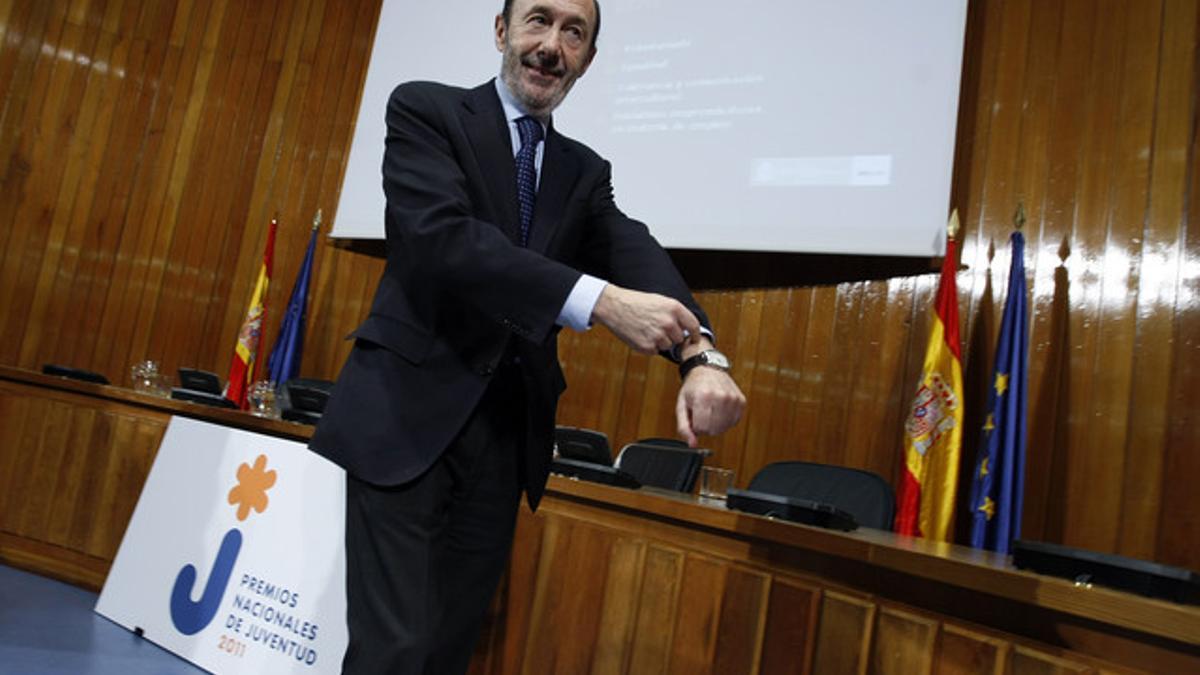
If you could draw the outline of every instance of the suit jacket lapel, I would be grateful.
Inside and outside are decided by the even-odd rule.
[[[554,233],[561,225],[567,199],[576,180],[579,170],[577,159],[570,151],[552,125],[546,138],[540,175],[539,187],[534,209],[529,248],[540,253],[545,253]]]
[[[515,242],[519,232],[519,208],[517,203],[515,167],[508,126],[493,82],[490,81],[468,92],[464,100],[463,122],[493,203],[497,205],[496,223]]]

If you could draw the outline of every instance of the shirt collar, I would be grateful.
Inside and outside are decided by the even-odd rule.
[[[518,118],[531,115],[523,109],[523,107],[511,91],[501,76],[497,76],[494,80],[495,87],[503,108],[507,122],[512,126]],[[535,117],[543,127],[543,139],[548,129],[547,122]]]

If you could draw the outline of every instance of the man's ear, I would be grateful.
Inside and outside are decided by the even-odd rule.
[[[495,34],[495,44],[499,52],[503,52],[505,48],[505,40],[507,27],[502,14],[498,14],[495,18],[494,32]]]

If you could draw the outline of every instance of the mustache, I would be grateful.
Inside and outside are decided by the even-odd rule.
[[[566,71],[559,58],[554,53],[547,53],[535,52],[524,56],[521,60],[522,64],[528,67],[537,68],[555,76],[561,76],[565,75]]]

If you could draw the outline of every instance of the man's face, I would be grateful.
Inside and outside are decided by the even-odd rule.
[[[502,78],[531,115],[546,117],[561,103],[577,78],[583,75],[595,54],[592,37],[595,26],[595,8],[592,0],[515,0],[512,5],[510,21],[506,24],[502,15],[497,16],[495,22],[495,38],[497,49],[503,53]]]

